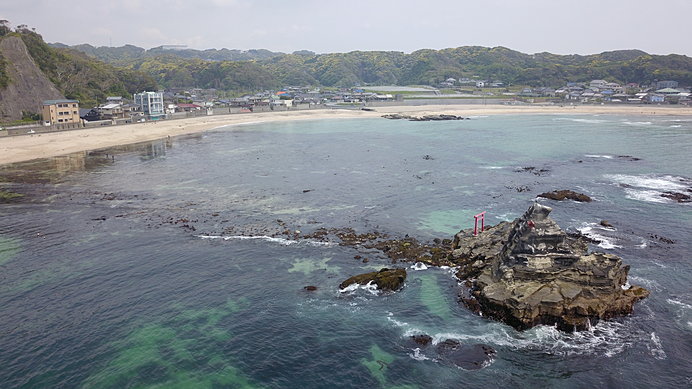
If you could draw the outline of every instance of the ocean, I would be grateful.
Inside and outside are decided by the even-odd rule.
[[[0,385],[4,388],[528,388],[679,388],[692,386],[692,206],[661,195],[668,193],[692,194],[692,121],[689,117],[594,115],[496,115],[460,121],[418,122],[378,119],[319,120],[234,126],[199,134],[0,167],[0,189],[25,195],[0,205]],[[351,229],[358,233],[378,232],[394,238],[413,237],[421,241],[450,238],[461,229],[473,227],[473,215],[486,210],[487,225],[518,217],[544,192],[567,188],[591,196],[593,203],[538,201],[553,208],[552,216],[564,230],[579,231],[601,241],[591,249],[616,254],[630,267],[629,282],[652,290],[648,298],[636,304],[633,315],[595,324],[588,332],[564,333],[546,325],[522,332],[470,312],[457,301],[462,287],[451,269],[390,262],[380,251],[299,237],[321,228]],[[402,291],[381,295],[365,287],[341,292],[337,286],[349,276],[386,267],[406,267],[409,275]],[[439,355],[435,346],[449,340],[491,347],[495,353],[479,367],[466,368],[451,364]],[[432,336],[432,345],[426,347],[411,341],[411,335]],[[605,219],[614,227],[600,226]]]

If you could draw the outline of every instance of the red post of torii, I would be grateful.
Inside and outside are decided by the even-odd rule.
[[[480,217],[481,222],[481,226],[480,231],[482,232],[484,229],[484,216],[486,212],[487,211],[484,211],[474,216],[474,235],[475,237],[478,233],[478,221]]]

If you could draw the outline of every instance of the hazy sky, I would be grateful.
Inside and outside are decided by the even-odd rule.
[[[0,19],[10,20],[12,27],[25,24],[36,29],[46,41],[70,44],[88,43],[95,46],[120,46],[128,44],[149,48],[166,44],[182,44],[195,49],[218,48],[243,49],[259,48],[287,52],[304,49],[321,53],[360,50],[391,50],[409,52],[424,48],[436,49],[469,45],[502,46],[527,53],[589,54],[618,49],[640,49],[653,54],[677,53],[692,56],[692,42],[688,25],[692,11],[692,0],[415,0],[398,0],[114,0],[96,1],[64,0],[0,0]]]

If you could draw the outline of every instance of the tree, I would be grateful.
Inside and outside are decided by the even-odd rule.
[[[9,26],[9,21],[7,20],[0,20],[0,37],[4,36],[10,33],[11,31],[10,27]]]

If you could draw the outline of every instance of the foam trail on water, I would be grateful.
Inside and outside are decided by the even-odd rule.
[[[575,118],[556,118],[555,121],[570,121],[579,123],[596,124],[606,123],[607,121],[608,120],[599,119],[595,119]]]
[[[656,332],[651,332],[650,342],[647,346],[651,354],[655,359],[662,360],[668,358],[664,350],[661,342],[659,337],[654,333]]]
[[[645,121],[632,122],[628,121],[624,121],[623,123],[632,126],[647,126],[652,125],[652,122],[647,122],[649,121],[643,122]]]
[[[605,231],[615,231],[611,228],[600,227],[594,223],[587,223],[589,224],[577,229],[580,233],[592,239],[599,241],[598,246],[604,249],[610,249],[621,248],[622,246],[615,244],[616,238],[608,237],[595,231],[597,229]]]
[[[339,290],[340,293],[344,293],[353,294],[359,290],[363,290],[373,295],[378,295],[379,291],[376,284],[375,285],[373,281],[369,281],[367,284],[363,285],[355,283],[348,286],[344,288]]]
[[[321,242],[309,240],[300,241],[274,237],[264,235],[256,236],[246,236],[242,235],[228,236],[200,235],[198,235],[199,238],[204,239],[221,239],[225,241],[234,240],[261,240],[269,242],[288,246],[296,244],[304,244],[312,246],[332,246],[333,244],[329,242]]]
[[[692,188],[692,182],[689,178],[669,175],[656,176],[650,175],[636,175],[614,174],[612,175],[604,175],[604,178],[611,180],[625,188],[626,197],[630,199],[635,200],[653,203],[669,203],[673,200],[661,196],[666,192],[685,192]]]
[[[421,262],[416,262],[414,265],[410,266],[410,268],[417,271],[426,270],[428,269],[428,266]]]

